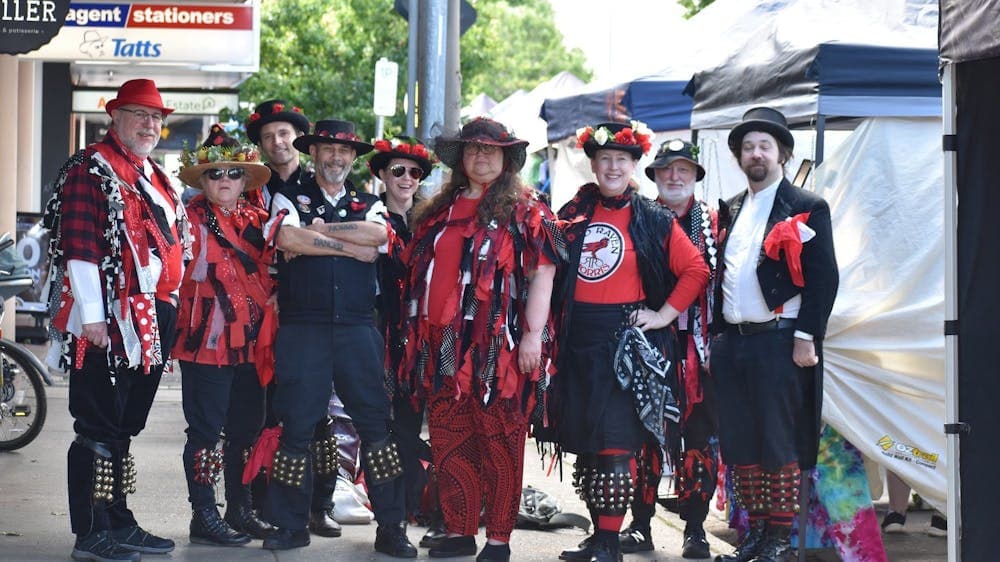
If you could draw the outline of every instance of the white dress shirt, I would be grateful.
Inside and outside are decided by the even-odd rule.
[[[756,273],[768,219],[772,209],[780,180],[755,193],[748,189],[736,222],[731,226],[726,242],[724,263],[725,269],[722,286],[723,296],[723,315],[726,322],[732,324],[747,322],[757,323],[770,321],[778,317],[787,318],[796,318],[801,305],[801,295],[796,295],[782,305],[780,314],[770,309],[766,303]],[[796,331],[796,337],[806,335]]]

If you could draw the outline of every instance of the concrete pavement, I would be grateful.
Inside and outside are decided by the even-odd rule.
[[[345,526],[343,536],[331,539],[314,536],[310,547],[284,552],[272,552],[261,549],[259,540],[239,548],[218,548],[188,543],[189,508],[180,460],[185,435],[178,375],[166,376],[153,408],[146,430],[132,444],[138,471],[137,493],[129,501],[141,524],[151,532],[174,539],[178,547],[169,555],[146,555],[143,560],[284,561],[383,561],[394,560],[373,551],[375,525]],[[21,450],[0,454],[0,561],[69,560],[73,542],[66,504],[66,450],[74,435],[67,405],[68,388],[64,380],[47,389],[49,404],[48,417],[40,437]],[[906,533],[885,538],[891,561],[932,561],[945,559],[945,540],[924,536],[929,512],[910,513]],[[574,547],[585,535],[578,528],[548,532],[516,530],[512,539],[512,561],[555,561],[561,550]],[[530,484],[556,497],[564,511],[586,514],[586,509],[573,490],[570,480],[571,460],[565,464],[563,482],[554,474],[547,476],[532,441],[527,444],[524,485]],[[683,522],[674,514],[660,508],[652,524],[655,551],[625,556],[626,561],[680,561]],[[713,513],[706,524],[713,555],[732,549],[726,541],[735,541],[735,534]],[[834,561],[839,559],[832,551],[810,551],[809,561]],[[426,529],[411,526],[409,536],[415,545]],[[428,559],[426,549],[420,549],[419,559]],[[485,540],[482,533],[477,537],[480,548]]]

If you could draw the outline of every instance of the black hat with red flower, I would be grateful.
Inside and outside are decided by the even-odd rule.
[[[403,135],[399,135],[386,139],[379,139],[374,142],[375,151],[367,163],[372,174],[378,177],[381,170],[385,169],[393,158],[409,159],[418,164],[423,173],[421,180],[425,179],[432,171],[436,159],[420,139]]]
[[[582,128],[577,131],[577,148],[583,148],[588,158],[593,158],[598,150],[604,149],[619,150],[626,152],[637,160],[651,149],[654,136],[653,132],[642,122],[634,120],[629,123],[603,123]]]
[[[278,121],[288,122],[300,132],[307,133],[310,125],[309,121],[298,107],[292,105],[281,99],[271,99],[257,105],[254,112],[249,117],[246,124],[247,137],[254,143],[260,145],[260,129],[266,124]]]
[[[526,161],[526,149],[528,141],[516,138],[504,125],[494,120],[483,117],[478,117],[464,125],[458,137],[447,137],[439,136],[435,141],[435,151],[439,159],[450,168],[457,169],[461,166],[463,146],[468,143],[500,146],[513,163],[515,171],[519,171]]]
[[[348,145],[355,149],[357,157],[373,150],[373,145],[365,142],[355,132],[356,128],[354,122],[338,120],[322,120],[315,123],[313,133],[300,136],[293,141],[293,146],[302,153],[309,154],[309,147],[316,143],[336,143]]]

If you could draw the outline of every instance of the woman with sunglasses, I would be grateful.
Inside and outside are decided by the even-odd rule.
[[[406,517],[424,520],[435,515],[420,513],[421,501],[428,478],[421,461],[431,462],[429,448],[420,436],[423,422],[424,402],[410,400],[413,396],[409,381],[399,381],[396,375],[403,352],[403,339],[400,330],[401,313],[400,290],[409,270],[402,256],[405,246],[413,238],[410,228],[412,211],[417,201],[421,182],[431,173],[436,159],[420,139],[400,135],[392,138],[376,140],[368,164],[372,174],[382,182],[385,188],[380,197],[386,207],[393,234],[387,254],[381,254],[376,261],[379,289],[377,303],[379,327],[386,341],[386,385],[393,403],[393,433],[396,437],[402,461],[406,486]],[[420,542],[426,546],[426,538]]]
[[[274,527],[258,519],[251,507],[250,489],[242,483],[245,455],[264,424],[264,393],[254,364],[259,358],[259,338],[266,314],[274,314],[269,301],[273,285],[267,269],[272,260],[274,231],[266,232],[267,212],[247,202],[243,193],[260,187],[270,178],[271,170],[260,162],[257,150],[225,136],[221,125],[213,125],[210,135],[199,149],[183,153],[180,180],[203,191],[186,205],[192,223],[194,260],[187,264],[180,289],[179,332],[172,356],[179,359],[182,373],[182,404],[187,424],[187,438],[182,457],[193,514],[190,526],[190,540],[194,543],[224,546],[239,546],[272,533]],[[214,486],[224,473],[227,509],[224,520],[217,510]],[[225,440],[221,449],[216,448],[224,428]]]
[[[501,123],[480,117],[465,125],[456,138],[437,138],[437,156],[451,168],[452,176],[437,195],[416,209],[414,236],[403,257],[410,268],[403,295],[406,350],[400,370],[401,381],[427,400],[429,431],[447,537],[428,551],[432,558],[467,556],[477,553],[476,536],[484,507],[487,542],[476,561],[509,561],[509,543],[520,501],[524,450],[529,416],[537,411],[537,396],[548,382],[551,339],[549,304],[556,259],[553,237],[546,223],[552,213],[517,176],[525,161],[527,141],[515,138]]]

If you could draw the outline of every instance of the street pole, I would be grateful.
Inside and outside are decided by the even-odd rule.
[[[448,0],[447,17],[445,87],[445,99],[443,129],[445,135],[456,136],[460,128],[461,100],[460,36],[461,32],[460,28],[461,0]]]
[[[417,73],[419,55],[418,50],[419,25],[418,21],[419,5],[418,0],[408,0],[408,47],[407,92],[406,134],[411,137],[415,136],[416,130],[417,82],[418,78]]]
[[[446,56],[445,32],[446,28],[447,0],[420,0],[419,37],[419,58],[417,104],[417,136],[427,142],[433,143],[433,139],[443,133],[444,119],[444,97],[440,94],[445,91],[444,61]]]

